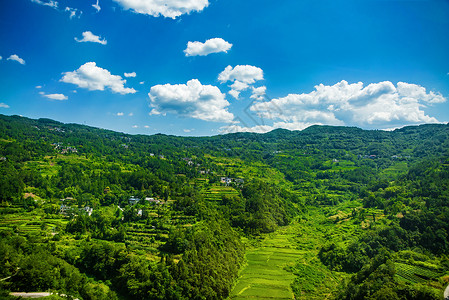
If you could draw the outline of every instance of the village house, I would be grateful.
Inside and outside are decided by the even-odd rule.
[[[81,211],[85,212],[88,216],[91,216],[93,211],[93,208],[87,206],[85,207],[80,209],[80,213]]]
[[[244,180],[239,178],[235,179],[237,178],[224,177],[220,177],[220,182],[226,185],[228,185],[232,183],[233,182],[237,184],[243,184],[244,182]]]
[[[153,203],[160,204],[160,200],[154,199],[156,198],[147,197],[146,196],[145,201],[151,202],[149,203]]]
[[[139,198],[134,197],[130,197],[128,201],[128,202],[130,205],[134,205],[138,203],[140,200]]]

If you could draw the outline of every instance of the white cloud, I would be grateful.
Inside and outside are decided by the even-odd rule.
[[[133,113],[131,112],[127,115],[131,117],[132,115],[133,117]]]
[[[263,118],[275,121],[273,128],[302,129],[314,124],[343,125],[358,126],[364,128],[375,128],[380,129],[422,123],[437,123],[438,119],[426,115],[422,109],[422,102],[431,103],[441,103],[447,100],[440,94],[431,92],[427,93],[425,88],[414,84],[398,83],[396,88],[390,81],[370,84],[365,87],[362,82],[350,84],[344,80],[332,86],[318,85],[312,93],[293,94],[266,102],[259,102],[252,105],[249,109]]]
[[[2,56],[0,56],[0,60],[2,60]]]
[[[145,125],[144,128],[150,128],[150,126],[149,125]]]
[[[94,7],[97,11],[98,13],[101,9],[101,7],[99,5],[99,0],[97,0],[96,4],[93,4],[92,7]]]
[[[25,60],[19,57],[18,55],[14,54],[10,56],[6,59],[9,60],[16,61],[23,65],[25,65]]]
[[[70,20],[71,19],[75,17],[80,18],[82,13],[83,12],[75,8],[67,7],[66,7],[64,11],[69,13]]]
[[[31,2],[46,6],[53,7],[51,8],[57,9],[58,7],[58,2],[53,0],[49,0],[47,3],[47,1],[35,0],[31,0]]]
[[[10,108],[10,106],[5,103],[1,102],[3,103],[0,103],[0,108]]]
[[[439,93],[435,93],[431,91],[431,92],[427,94],[425,88],[418,85],[405,83],[403,82],[398,82],[397,87],[398,92],[401,96],[409,98],[422,100],[422,101],[430,103],[442,103],[446,101],[446,99]]]
[[[262,86],[255,88],[253,86],[252,91],[252,95],[250,97],[251,99],[260,100],[264,100],[266,93],[266,88],[265,86]]]
[[[183,130],[185,133],[189,133],[193,130],[189,129],[184,129]]]
[[[125,71],[124,76],[127,77],[136,77],[136,75],[137,77],[136,72],[126,73]]]
[[[124,113],[123,112],[119,112],[115,115],[120,116],[124,116]]]
[[[74,84],[81,88],[84,88],[90,90],[98,90],[103,91],[107,86],[110,90],[115,93],[125,94],[136,93],[136,90],[132,88],[125,88],[126,80],[118,75],[113,75],[107,70],[100,67],[97,67],[95,62],[87,62],[78,69],[72,72],[67,72],[63,73],[63,77],[60,81]]]
[[[66,100],[69,98],[63,94],[43,94],[43,96],[49,99],[56,100],[61,100],[59,101]]]
[[[257,67],[248,65],[238,65],[233,68],[232,66],[227,66],[224,71],[221,72],[217,79],[223,83],[228,81],[233,82],[229,94],[235,98],[235,99],[239,99],[240,92],[244,91],[257,81],[263,80],[263,70]]]
[[[236,99],[239,99],[240,92],[241,92],[249,88],[249,85],[246,83],[238,81],[236,81],[229,87],[231,87],[231,91],[228,93]]]
[[[42,96],[52,100],[60,100],[58,101],[66,100],[69,98],[63,94],[58,94],[60,93],[54,94],[46,94],[45,92],[41,91],[38,93]]]
[[[150,107],[153,108],[150,114],[158,114],[175,113],[182,117],[189,117],[206,121],[221,122],[232,122],[234,115],[227,110],[229,103],[221,92],[217,87],[209,85],[202,85],[198,79],[193,79],[184,84],[173,85],[169,84],[152,86],[149,94],[150,100]]]
[[[133,125],[132,128],[138,128],[140,126],[136,125]]]
[[[54,0],[43,1],[41,0],[31,0],[31,2],[46,6],[50,7],[56,10],[62,12],[60,11],[68,12],[69,14],[70,19],[74,18],[72,17],[76,17],[80,18],[80,17],[83,12],[75,8],[66,7],[65,9],[59,9],[59,2]]]
[[[248,127],[232,124],[234,125],[225,126],[220,128],[219,131],[222,134],[241,132],[266,133],[274,129],[273,126],[265,125],[257,125],[252,127]]]
[[[123,8],[132,10],[137,13],[143,14],[150,15],[155,17],[162,16],[174,19],[179,16],[184,14],[188,14],[193,11],[201,11],[210,4],[207,0],[113,0],[120,4]]]
[[[41,89],[43,87],[39,85],[34,88],[38,89]]]
[[[229,81],[239,81],[248,84],[252,84],[259,80],[263,80],[263,70],[257,67],[248,65],[238,65],[233,68],[232,66],[227,66],[224,71],[221,72],[217,79],[223,83]]]
[[[75,39],[78,42],[91,42],[98,43],[104,45],[108,44],[107,43],[106,39],[101,40],[101,37],[94,34],[90,31],[87,31],[82,33],[83,38],[82,39],[78,39],[76,36]]]
[[[139,84],[143,85],[145,82],[143,81],[142,80]]]
[[[205,56],[213,53],[226,52],[232,48],[232,44],[226,41],[221,38],[213,38],[208,40],[204,43],[197,41],[193,42],[189,41],[185,50],[184,49],[185,56]]]

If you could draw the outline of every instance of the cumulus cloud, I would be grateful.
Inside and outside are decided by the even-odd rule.
[[[257,125],[252,127],[248,127],[234,124],[230,124],[232,125],[221,127],[218,131],[222,134],[234,133],[239,132],[265,133],[271,131],[276,128],[272,127],[274,126],[266,125]]]
[[[63,77],[60,81],[77,85],[78,87],[83,88],[90,90],[98,90],[102,91],[106,88],[109,88],[112,92],[122,94],[129,94],[136,93],[136,90],[132,88],[125,88],[126,80],[118,75],[113,75],[107,70],[100,67],[97,67],[95,62],[87,62],[78,69],[72,72],[67,72],[63,73]]]
[[[10,106],[5,103],[1,102],[0,104],[0,108],[10,108]]]
[[[91,42],[98,43],[104,45],[108,44],[107,43],[106,39],[103,39],[102,41],[101,37],[94,34],[90,31],[87,31],[82,33],[83,38],[82,39],[78,39],[76,36],[75,39],[78,42]]]
[[[249,107],[251,111],[263,118],[275,121],[273,128],[302,129],[314,124],[343,125],[358,126],[364,128],[375,128],[380,129],[422,123],[437,123],[438,119],[426,115],[422,108],[424,107],[423,103],[441,103],[447,101],[441,94],[432,92],[428,93],[425,88],[418,85],[399,82],[396,86],[388,81],[370,84],[365,87],[362,82],[350,84],[344,80],[334,85],[328,86],[322,84],[315,86],[315,90],[310,93],[293,94],[266,102],[258,102]]]
[[[113,0],[120,4],[123,8],[131,10],[137,13],[142,14],[150,15],[155,17],[162,16],[174,19],[179,16],[195,11],[201,11],[210,4],[207,0]]]
[[[250,97],[251,99],[260,100],[264,100],[266,93],[266,88],[265,86],[262,86],[255,88],[253,86],[252,91],[252,95]]]
[[[42,91],[38,93],[46,98],[53,100],[63,101],[68,99],[68,97],[63,94],[55,93],[57,94],[46,94],[46,93]]]
[[[238,81],[236,81],[229,87],[231,87],[231,91],[228,93],[236,99],[239,99],[240,92],[241,92],[248,89],[249,87],[250,86],[246,83]]]
[[[184,84],[179,84],[173,85],[169,84],[152,86],[149,94],[150,100],[150,107],[153,108],[150,114],[159,114],[174,113],[182,117],[189,117],[206,121],[221,122],[232,122],[234,115],[227,110],[229,103],[221,92],[217,87],[209,85],[202,85],[198,79],[193,79]]]
[[[248,65],[238,65],[233,68],[233,67],[229,65],[219,75],[217,79],[223,83],[228,82],[232,82],[234,83],[230,86],[232,90],[228,93],[236,99],[238,99],[241,92],[249,88],[253,84],[257,81],[263,80],[263,70],[257,67]]]
[[[10,56],[6,59],[9,60],[16,61],[23,65],[25,65],[25,60],[19,57],[18,55],[14,54]]]
[[[124,116],[124,113],[123,112],[119,112],[115,115],[120,116]]]
[[[205,56],[213,53],[226,52],[232,48],[232,44],[226,41],[221,38],[213,38],[208,40],[203,43],[198,41],[193,42],[189,41],[185,50],[184,49],[185,56]]]
[[[128,78],[131,77],[136,77],[137,76],[136,72],[133,72],[129,73],[124,73],[124,76]]]
[[[435,93],[431,91],[427,94],[425,88],[418,85],[405,83],[403,82],[398,82],[397,87],[397,89],[400,95],[407,98],[415,99],[419,99],[425,102],[432,103],[442,103],[446,101],[446,99],[439,93]]]
[[[223,83],[229,81],[233,82],[234,81],[239,81],[248,84],[252,84],[259,80],[263,80],[263,70],[257,67],[248,65],[238,65],[233,68],[233,67],[229,65],[219,75],[217,79]]]

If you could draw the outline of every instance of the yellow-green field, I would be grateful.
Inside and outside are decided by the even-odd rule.
[[[336,223],[326,215],[333,215],[338,210],[332,209],[328,211],[309,207],[308,214],[299,219],[295,220],[288,226],[279,228],[276,232],[268,235],[256,245],[247,245],[246,259],[247,263],[241,270],[236,284],[230,295],[230,299],[294,299],[293,287],[295,289],[296,299],[327,299],[331,293],[335,291],[339,283],[348,275],[344,273],[329,270],[318,258],[318,253],[321,248],[330,239],[342,244],[347,242],[344,237],[355,236],[362,230],[360,225],[353,224],[350,218]],[[350,207],[346,208],[342,204],[339,208],[345,211],[350,211]]]
[[[300,255],[300,251],[295,248],[294,242],[291,239],[293,227],[285,227],[261,241],[261,245],[248,250],[246,254],[247,265],[240,271],[238,282],[231,293],[230,299],[293,299],[293,293],[290,286],[295,277],[292,273],[287,271],[285,267],[292,266]]]

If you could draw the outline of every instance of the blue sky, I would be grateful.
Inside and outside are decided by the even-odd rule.
[[[300,130],[314,124],[358,126],[367,129],[389,129],[416,124],[449,122],[449,1],[388,1],[384,0],[330,1],[315,0],[305,1],[165,0],[5,0],[0,2],[0,113],[35,118],[49,118],[64,122],[84,124],[128,133],[190,135],[200,136],[239,131],[266,132],[276,128]]]

